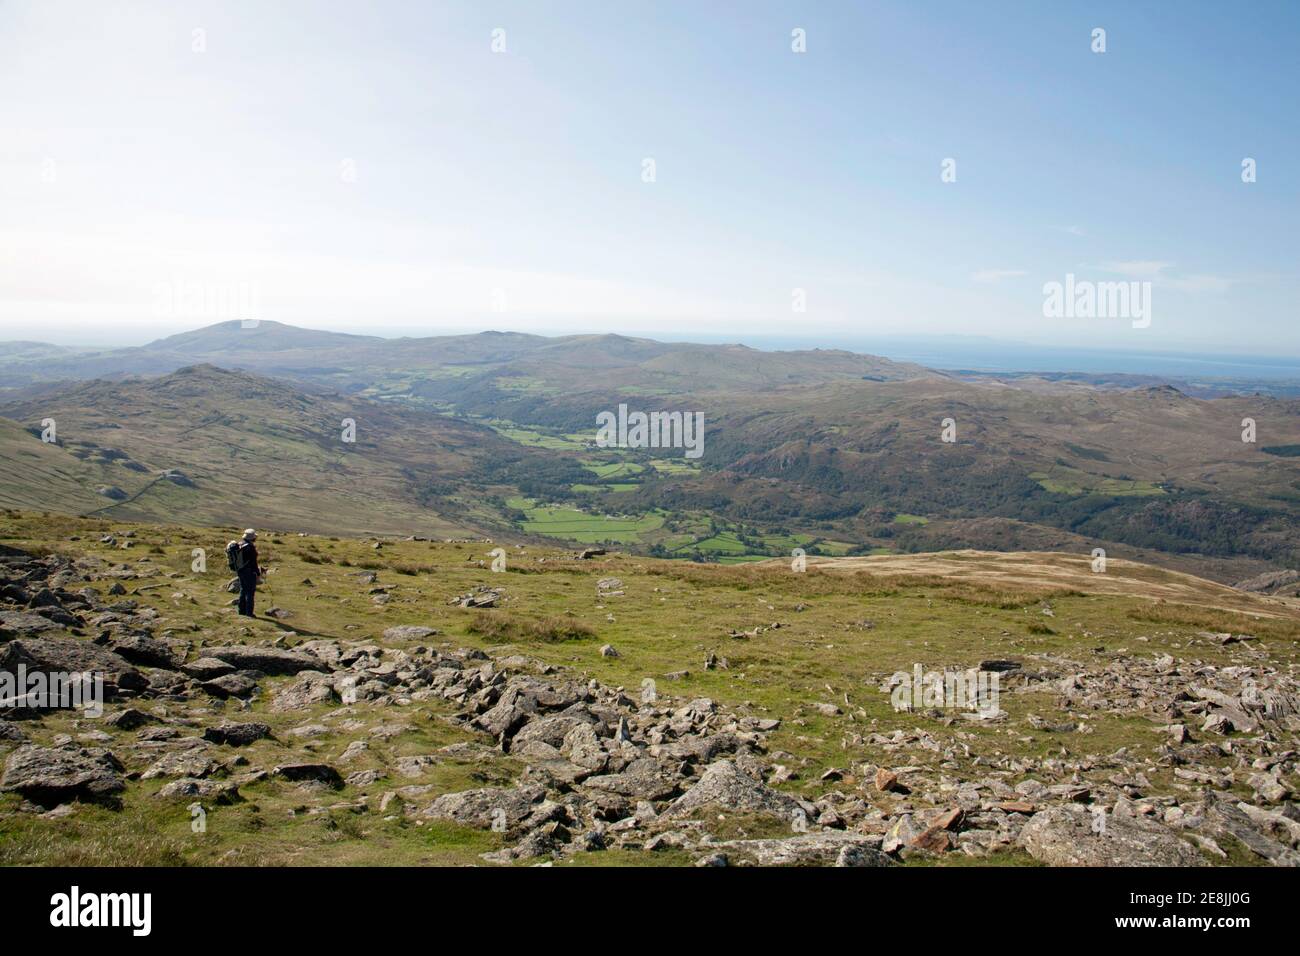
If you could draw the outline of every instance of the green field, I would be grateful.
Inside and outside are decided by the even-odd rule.
[[[586,543],[611,542],[629,544],[638,542],[644,534],[657,530],[664,524],[664,516],[655,513],[639,516],[612,516],[591,514],[574,508],[559,506],[538,506],[532,499],[515,497],[506,500],[507,506],[522,512],[527,516],[521,527],[524,532]]]
[[[568,435],[554,435],[523,427],[510,422],[495,420],[487,423],[495,431],[503,437],[523,445],[559,451],[580,451],[586,447],[582,436]]]
[[[582,459],[582,465],[598,477],[604,479],[616,477],[626,477],[640,474],[645,470],[642,465],[632,462],[603,462],[593,459]]]
[[[744,554],[747,550],[744,544],[732,533],[723,533],[697,541],[687,549],[678,550],[697,550],[703,553],[712,553],[736,555]]]
[[[656,458],[649,462],[650,466],[659,473],[669,475],[688,475],[697,473],[699,469],[698,461],[689,459],[672,459]]]
[[[1032,472],[1028,477],[1036,482],[1047,491],[1076,497],[1091,494],[1097,494],[1115,497],[1142,496],[1156,496],[1165,494],[1165,490],[1158,485],[1148,481],[1099,478],[1069,469],[1057,467],[1048,472]]]

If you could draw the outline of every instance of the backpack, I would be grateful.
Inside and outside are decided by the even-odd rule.
[[[237,573],[241,571],[245,565],[246,557],[241,540],[232,540],[226,546],[225,550],[229,569],[233,572]]]

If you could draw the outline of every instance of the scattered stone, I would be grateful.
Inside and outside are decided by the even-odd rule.
[[[125,708],[111,715],[105,719],[105,724],[126,731],[133,730],[158,719],[151,715],[134,708]]]
[[[333,789],[341,789],[344,785],[343,779],[336,769],[326,764],[320,763],[297,763],[278,766],[272,770],[272,775],[294,782],[306,782],[323,784]]]
[[[465,608],[494,608],[504,597],[504,590],[483,585],[476,588],[464,594],[452,599],[449,603]]]
[[[164,785],[154,796],[161,798],[180,798],[206,800],[219,805],[225,805],[241,801],[243,798],[235,784],[231,782],[206,779],[182,778]]]
[[[208,728],[204,731],[203,739],[219,745],[223,744],[231,746],[246,746],[260,739],[270,737],[271,733],[269,726],[263,723],[255,722],[245,722],[241,723],[224,721],[217,726]]]
[[[1036,808],[1035,804],[1025,801],[1016,801],[1004,801],[996,804],[997,808],[1008,813],[1017,813],[1026,815],[1030,815],[1036,812]]]
[[[330,667],[311,654],[271,647],[226,646],[205,649],[205,656],[222,660],[241,670],[255,670],[268,675],[292,675],[304,671],[329,671]]]
[[[221,768],[211,756],[206,746],[195,746],[190,748],[169,752],[160,757],[142,773],[141,778],[146,780],[161,777],[176,777],[205,778],[218,772]]]
[[[245,699],[251,697],[257,689],[257,683],[256,672],[237,671],[211,680],[205,681],[200,685],[202,689],[218,698],[236,698]]]
[[[110,698],[123,691],[138,691],[149,687],[149,681],[140,671],[118,655],[86,640],[47,638],[22,638],[0,645],[0,670],[16,674],[20,664],[28,672],[90,673],[102,678],[105,694]]]
[[[770,813],[790,819],[796,811],[803,809],[800,803],[788,795],[772,789],[740,769],[733,760],[723,760],[710,765],[701,776],[698,782],[672,804],[664,814],[668,816],[684,816],[697,809],[711,807],[734,811],[749,811]]]
[[[30,738],[21,728],[14,724],[4,720],[0,720],[0,741],[8,743],[27,743]]]
[[[383,637],[387,640],[395,642],[410,641],[419,641],[441,633],[437,628],[419,625],[401,625],[388,628],[383,632]]]
[[[1245,804],[1234,805],[1232,794],[1209,791],[1206,803],[1206,816],[1208,824],[1215,829],[1218,834],[1231,837],[1261,858],[1268,860],[1272,865],[1293,867],[1300,866],[1300,853],[1263,832],[1244,810]]]
[[[1254,792],[1257,799],[1269,803],[1277,804],[1287,799],[1291,794],[1291,790],[1278,776],[1260,773],[1249,775],[1246,783]]]
[[[329,675],[311,672],[301,672],[296,679],[281,687],[276,693],[270,705],[271,711],[279,713],[303,709],[319,703],[336,701],[341,698],[335,691],[333,678]],[[352,690],[360,697],[363,686],[354,683]]]
[[[110,640],[109,647],[111,651],[131,663],[140,666],[172,670],[178,667],[182,658],[164,641],[145,635],[127,635]]]
[[[1229,733],[1235,728],[1230,718],[1221,713],[1214,713],[1207,716],[1201,728],[1203,733],[1212,733],[1224,735]]]
[[[48,618],[37,614],[6,609],[0,611],[0,638],[6,639],[31,636],[44,632],[60,630],[60,626]]]
[[[894,863],[879,849],[878,839],[861,834],[830,831],[826,832],[795,834],[787,838],[726,841],[711,845],[711,852],[723,854],[728,858],[746,859],[763,866],[888,866]]]
[[[949,850],[952,845],[950,835],[944,830],[933,825],[923,831],[906,844],[902,851],[905,856],[909,850],[930,854],[940,855]]]
[[[881,851],[887,854],[897,852],[913,842],[923,831],[917,827],[910,813],[903,813],[889,827],[882,840]]]
[[[525,820],[539,826],[538,810],[545,806],[543,789],[539,787],[521,787],[509,789],[486,788],[442,795],[423,811],[423,815],[481,829],[496,829],[500,832],[514,832],[525,828]],[[551,815],[552,811],[548,810],[541,815]]]
[[[899,782],[897,774],[886,768],[882,767],[877,769],[874,780],[876,790],[883,793],[888,792],[906,792],[906,789]]]

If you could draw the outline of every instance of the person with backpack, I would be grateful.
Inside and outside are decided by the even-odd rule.
[[[226,548],[229,568],[237,574],[240,587],[238,603],[238,613],[243,616],[254,616],[254,601],[256,588],[263,573],[258,564],[258,555],[255,544],[257,536],[255,529],[250,528],[245,530],[241,539],[230,542]]]

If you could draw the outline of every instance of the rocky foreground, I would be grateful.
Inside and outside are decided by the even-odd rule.
[[[1062,741],[1058,755],[1032,760],[977,748],[963,720],[935,711],[927,728],[870,729],[855,723],[844,733],[845,766],[819,772],[828,789],[813,799],[788,791],[801,766],[800,756],[769,744],[783,718],[730,711],[707,698],[675,700],[607,685],[524,655],[496,655],[442,641],[437,628],[403,624],[355,640],[307,639],[286,631],[257,643],[211,643],[197,627],[174,628],[156,611],[125,595],[132,567],[3,548],[0,562],[0,671],[101,673],[108,704],[99,720],[10,698],[0,708],[0,751],[7,750],[0,790],[17,796],[10,812],[60,820],[91,804],[120,811],[127,800],[216,808],[254,801],[267,783],[294,789],[297,814],[350,813],[421,826],[433,821],[497,834],[501,847],[481,854],[486,863],[542,862],[619,848],[706,865],[791,864],[870,866],[1020,852],[1048,865],[1195,866],[1227,861],[1231,852],[1274,865],[1300,864],[1300,810],[1293,800],[1300,704],[1295,677],[1271,664],[1251,636],[1203,632],[1197,639],[1234,655],[1230,667],[1187,663],[1170,656],[1091,660],[1046,653],[986,663],[1000,673],[1003,695],[1049,694],[1055,709],[1030,718],[1036,731]],[[1098,713],[1141,716],[1162,739],[1156,756],[1134,759],[1125,748],[1088,755],[1089,721]],[[428,768],[454,759],[494,784],[449,792],[420,780]],[[398,746],[406,734],[427,721],[453,729],[464,737],[424,754]],[[342,733],[347,745],[326,753],[315,741]],[[268,721],[292,718],[275,733]]]

